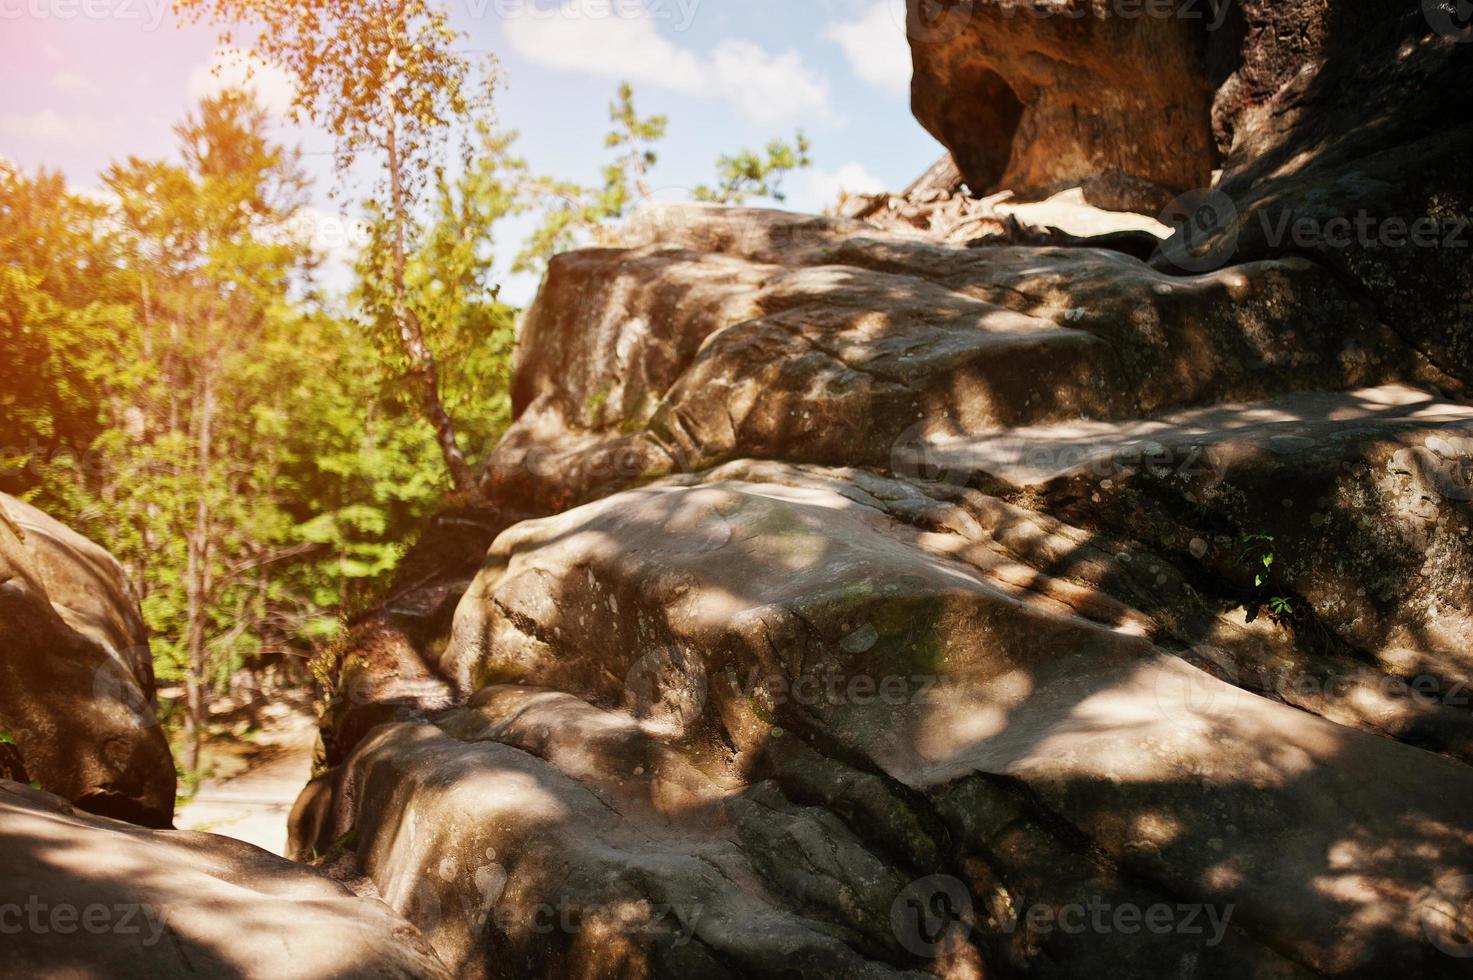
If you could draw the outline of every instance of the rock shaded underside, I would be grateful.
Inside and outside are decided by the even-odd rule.
[[[645,212],[617,248],[558,257],[521,331],[514,427],[486,473],[490,508],[445,515],[408,560],[393,598],[354,633],[324,726],[324,771],[298,802],[293,839],[300,855],[330,854],[367,874],[460,976],[1263,976],[1458,976],[1450,883],[1473,872],[1473,779],[1467,685],[1473,411],[1444,395],[1458,387],[1321,266],[1301,258],[1254,261],[1197,277],[1172,277],[1117,252],[1055,248],[950,248],[844,221],[685,206]],[[1199,908],[1223,925],[1069,930],[1028,926],[1030,909]]]
[[[380,901],[362,897],[316,872],[237,841],[205,834],[148,830],[78,812],[56,796],[0,780],[0,862],[4,868],[5,892],[0,905],[5,933],[3,972],[16,977],[88,976],[149,979],[195,977],[326,980],[341,978],[444,978],[449,974],[415,930]]]
[[[148,638],[133,591],[117,561],[103,549],[20,500],[0,494],[0,725],[11,744],[0,745],[0,776],[35,782],[93,812],[156,827],[172,826],[176,776],[168,745],[154,713],[154,676]]]

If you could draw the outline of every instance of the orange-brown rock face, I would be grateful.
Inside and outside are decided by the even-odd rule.
[[[909,0],[909,27],[913,56],[912,109],[917,118],[951,152],[974,195],[1008,189],[1023,193],[1119,172],[1151,183],[1171,194],[1208,185],[1218,158],[1210,123],[1213,93],[1204,71],[1207,19],[1213,17],[1211,4],[1197,4],[1196,16],[1154,16],[1146,11],[1160,4],[1134,4],[1134,14],[1120,12],[1121,4],[1099,0]]]

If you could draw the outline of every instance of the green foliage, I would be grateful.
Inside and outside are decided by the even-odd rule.
[[[346,177],[365,153],[382,163],[368,200],[383,257],[379,275],[365,281],[365,291],[379,290],[375,303],[392,312],[393,336],[416,389],[418,410],[431,426],[456,491],[472,493],[474,480],[453,416],[446,406],[438,368],[445,352],[437,352],[416,314],[407,264],[408,244],[418,231],[423,192],[446,182],[440,152],[457,128],[484,117],[491,109],[500,74],[494,57],[473,63],[456,46],[465,36],[450,26],[448,10],[432,0],[396,0],[377,4],[332,0],[307,4],[262,0],[177,0],[176,10],[188,18],[257,27],[251,53],[284,69],[294,82],[293,117],[322,126],[333,139],[336,170]],[[471,166],[472,144],[462,143],[462,166]]]
[[[745,149],[734,155],[720,157],[717,162],[718,183],[715,188],[700,184],[692,193],[694,200],[725,204],[742,204],[755,197],[766,197],[781,202],[787,199],[781,185],[790,172],[811,166],[811,143],[800,130],[791,144],[782,140],[773,140],[766,147],[765,154]]]
[[[1243,540],[1244,548],[1239,560],[1248,565],[1254,574],[1254,587],[1262,587],[1267,581],[1277,558],[1275,547],[1275,536],[1267,534],[1260,533],[1245,536]]]
[[[99,408],[120,371],[117,336],[128,330],[132,313],[124,301],[117,252],[102,226],[103,206],[67,193],[61,176],[43,172],[29,179],[0,159],[0,347],[5,353],[4,383],[0,389],[0,489],[14,490],[30,486],[36,474],[27,472],[33,459],[47,460],[94,439],[105,425]]]
[[[665,138],[668,127],[668,118],[662,115],[642,119],[638,116],[633,101],[633,89],[629,82],[623,82],[618,89],[616,99],[609,107],[609,117],[615,128],[605,135],[605,148],[625,151],[622,155],[605,169],[605,194],[608,206],[616,213],[622,213],[629,203],[631,186],[644,199],[652,194],[646,178],[649,170],[658,163],[658,156],[652,146]]]
[[[653,198],[648,175],[659,159],[653,147],[667,135],[668,119],[663,116],[639,117],[631,84],[622,83],[608,112],[612,128],[605,137],[605,147],[620,152],[604,169],[601,187],[583,187],[575,183],[542,177],[525,179],[522,192],[542,210],[542,222],[525,243],[514,265],[516,271],[537,270],[551,256],[588,240],[598,245],[607,239],[607,225],[626,216],[635,204]],[[760,197],[784,202],[783,179],[793,171],[811,166],[811,143],[800,130],[792,143],[773,139],[762,154],[749,150],[717,158],[717,186],[698,185],[690,194],[694,200],[726,204],[741,204]]]
[[[640,117],[635,107],[633,87],[627,82],[620,84],[615,101],[609,105],[609,120],[613,127],[605,136],[605,147],[621,151],[604,169],[601,187],[584,187],[572,182],[543,177],[527,179],[522,190],[543,211],[542,222],[527,240],[514,265],[516,272],[536,269],[554,254],[574,247],[587,236],[597,240],[604,225],[624,217],[633,203],[651,196],[647,173],[659,160],[653,146],[667,135],[668,121],[665,116]]]
[[[500,301],[498,287],[493,286],[497,223],[530,207],[518,190],[527,165],[509,152],[517,134],[499,133],[483,122],[477,128],[481,149],[474,162],[455,182],[441,176],[434,189],[434,210],[427,227],[406,256],[405,279],[408,301],[441,363],[441,389],[447,410],[457,419],[462,448],[473,458],[486,455],[510,422],[510,357],[514,341],[515,310]],[[392,278],[392,228],[374,213],[369,223],[369,241],[357,264],[359,284],[354,296],[382,364],[395,375],[385,379],[385,393],[409,410],[419,395],[409,384],[409,365],[398,342]]]
[[[315,0],[311,3],[283,3],[278,0],[178,0],[174,8],[184,18],[252,28],[251,50],[264,61],[281,67],[295,81],[294,121],[316,125],[332,135],[337,169],[346,174],[364,154],[393,153],[402,165],[400,177],[411,194],[435,175],[436,152],[456,124],[488,110],[496,73],[493,61],[479,66],[456,49],[465,36],[450,26],[448,10],[430,0],[399,0],[372,4],[351,0]],[[220,38],[227,47],[234,41],[228,30]]]
[[[191,691],[187,705],[163,705],[166,724],[204,730],[203,703],[242,666],[268,653],[305,657],[319,668],[340,657],[341,622],[379,594],[415,533],[457,483],[453,457],[485,458],[511,422],[510,373],[515,315],[494,286],[498,260],[526,270],[583,241],[605,241],[607,226],[650,195],[649,177],[669,120],[638,115],[631,85],[618,88],[603,146],[614,154],[594,188],[535,175],[513,151],[518,134],[495,130],[487,114],[495,78],[453,52],[455,33],[432,5],[414,0],[386,27],[372,8],[349,2],[287,6],[270,0],[183,0],[184,13],[266,25],[255,50],[288,70],[298,83],[297,114],[328,129],[344,170],[363,153],[382,151],[397,163],[367,201],[369,241],[357,259],[353,316],[334,315],[315,302],[311,279],[320,259],[290,231],[308,190],[296,153],[270,140],[266,115],[241,92],[208,99],[178,129],[177,158],[120,161],[104,173],[105,198],[73,194],[57,174],[26,176],[0,160],[0,346],[7,358],[0,387],[0,488],[20,494],[114,552],[134,584],[153,635],[157,677]],[[781,200],[783,176],[810,163],[808,141],[798,139],[719,159],[717,189],[699,188],[697,198],[737,204],[761,195]],[[528,241],[503,246],[498,223],[535,210],[542,219]],[[437,153],[455,127],[469,121],[459,170],[449,175]],[[425,405],[426,349],[437,401],[456,425],[441,425]],[[186,765],[186,786],[199,776],[197,765]]]
[[[1271,582],[1273,570],[1279,562],[1275,536],[1263,532],[1244,536],[1240,562],[1244,563],[1253,576],[1254,587],[1260,594]],[[1258,600],[1259,605],[1266,605],[1277,618],[1284,619],[1292,616],[1295,609],[1292,599],[1286,596],[1268,596]],[[1256,616],[1258,611],[1256,607],[1250,610],[1250,620]]]
[[[289,233],[305,187],[292,153],[265,138],[265,116],[239,93],[208,100],[180,129],[179,161],[131,159],[108,170],[103,180],[115,200],[107,205],[68,194],[59,177],[0,171],[0,343],[12,354],[0,399],[0,481],[109,549],[122,561],[142,600],[160,679],[218,690],[239,667],[266,652],[309,658],[334,641],[346,611],[366,605],[382,588],[414,533],[442,502],[450,482],[433,430],[409,402],[402,353],[377,332],[371,302],[361,323],[329,315],[304,298],[317,259]],[[447,354],[446,389],[451,408],[473,422],[464,431],[480,450],[496,440],[508,422],[512,313],[487,286],[492,224],[517,207],[512,189],[498,184],[493,152],[453,184],[438,182],[437,212],[407,267],[412,298],[431,335]],[[189,717],[165,705],[165,718]]]

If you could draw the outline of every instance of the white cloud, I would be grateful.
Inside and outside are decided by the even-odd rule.
[[[251,53],[231,48],[221,48],[214,51],[209,61],[196,66],[191,72],[186,87],[187,94],[192,101],[198,101],[231,88],[243,89],[252,93],[264,109],[274,116],[286,116],[295,95],[295,87],[286,72],[277,66],[263,61]]]
[[[707,78],[710,93],[730,101],[745,118],[760,125],[773,126],[787,122],[834,121],[834,114],[829,104],[829,91],[827,83],[807,68],[796,50],[773,56],[749,41],[730,40],[721,43],[711,54]]]
[[[856,161],[851,161],[834,170],[811,170],[803,172],[795,181],[795,187],[788,202],[794,210],[816,213],[837,203],[842,193],[855,194],[877,193],[886,190],[885,182]]]
[[[865,12],[856,19],[833,24],[825,30],[823,37],[840,45],[855,74],[863,80],[878,87],[899,93],[908,91],[912,74],[911,50],[907,41],[905,0],[874,0]]]
[[[749,121],[762,125],[835,121],[827,82],[805,65],[799,52],[770,53],[752,42],[738,39],[724,40],[705,57],[680,47],[663,37],[647,7],[632,15],[616,13],[617,4],[600,12],[569,1],[556,15],[525,9],[507,18],[506,32],[514,51],[531,61],[546,67],[650,84],[685,94],[727,100]]]
[[[44,143],[82,146],[95,143],[104,128],[95,120],[81,116],[66,116],[51,109],[42,109],[30,114],[13,114],[0,115],[0,134],[16,139]]]
[[[52,81],[53,86],[60,91],[73,94],[87,94],[95,91],[95,86],[89,77],[69,71],[59,71],[53,76]]]

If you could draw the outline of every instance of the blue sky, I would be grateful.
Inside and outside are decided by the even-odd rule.
[[[904,0],[452,0],[452,19],[469,35],[468,48],[498,54],[509,83],[500,100],[500,123],[521,132],[520,150],[536,171],[592,182],[606,159],[607,106],[619,81],[633,82],[641,114],[667,114],[671,127],[652,183],[667,197],[711,178],[715,156],[804,129],[813,142],[815,167],[790,182],[790,207],[813,211],[832,201],[840,186],[852,191],[903,187],[942,151],[911,117],[908,106],[909,59],[904,36]],[[27,170],[42,165],[63,171],[78,187],[96,186],[98,174],[112,159],[173,154],[172,126],[198,97],[222,82],[209,71],[221,58],[213,28],[176,26],[166,0],[0,0],[0,85],[8,95],[0,112],[0,153]],[[315,211],[329,226],[345,205],[329,202],[328,142],[321,134],[282,126],[282,138],[301,145],[317,182]],[[269,70],[257,71],[251,83],[266,102],[284,106],[291,89]],[[510,285],[513,299],[524,299],[532,284]]]

